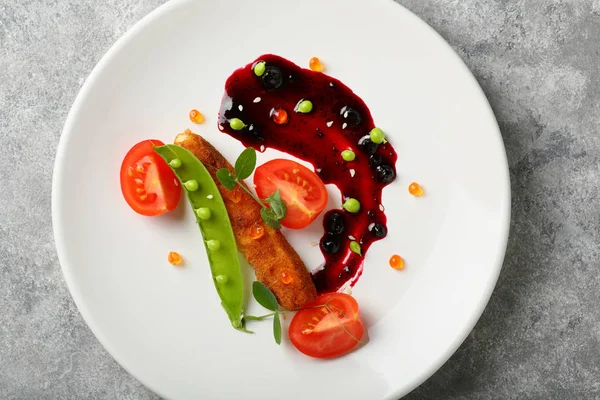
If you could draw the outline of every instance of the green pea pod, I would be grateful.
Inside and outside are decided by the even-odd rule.
[[[242,315],[243,297],[243,281],[236,242],[225,204],[213,179],[201,161],[185,148],[169,144],[164,146],[155,146],[154,149],[170,166],[179,179],[187,195],[202,234],[212,274],[213,281],[223,306],[234,328],[240,330],[245,331]]]

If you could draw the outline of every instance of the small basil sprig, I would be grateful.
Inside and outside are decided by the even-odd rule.
[[[254,170],[256,165],[256,152],[254,148],[246,148],[236,160],[233,174],[226,168],[217,169],[216,175],[218,179],[228,190],[233,190],[237,184],[262,206],[261,217],[267,225],[275,229],[280,229],[282,224],[279,222],[285,218],[287,211],[287,207],[281,198],[279,189],[273,194],[267,198],[264,202],[259,199],[244,185],[242,181],[250,176]],[[268,208],[265,203],[270,204]]]
[[[259,317],[251,316],[245,316],[244,320],[261,320],[273,316],[273,331],[275,340],[278,345],[281,343],[281,325],[279,309],[279,305],[275,296],[269,288],[260,282],[254,280],[252,287],[252,292],[256,301],[265,308],[273,312],[273,313]]]

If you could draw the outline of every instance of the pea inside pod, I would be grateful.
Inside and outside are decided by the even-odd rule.
[[[209,261],[213,281],[223,306],[234,328],[239,330],[246,331],[243,322],[243,281],[236,242],[227,211],[219,191],[213,179],[203,164],[188,150],[179,146],[168,144],[169,145],[153,147],[155,151],[171,166],[186,192],[202,235]],[[203,209],[203,214],[209,214],[211,218],[202,218],[195,210]],[[182,162],[175,169],[170,163],[176,158]],[[196,181],[192,188],[186,187],[185,182]]]

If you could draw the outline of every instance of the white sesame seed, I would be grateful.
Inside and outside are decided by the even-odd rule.
[[[218,126],[220,130],[223,130],[224,128],[224,126],[220,124],[219,126]]]
[[[380,211],[383,211],[381,212],[385,211],[385,209],[382,203],[381,205],[380,203],[379,207]]]
[[[329,85],[331,86],[329,87],[331,87],[335,86],[334,85],[331,81]]]
[[[368,230],[370,231],[374,228],[375,224],[376,223],[371,223],[370,225],[369,223]]]
[[[354,236],[350,235],[348,235],[348,239],[352,240],[353,241],[357,240],[356,239]]]
[[[331,127],[333,125],[333,121],[330,121],[326,123],[327,127]]]
[[[347,127],[347,123],[344,123],[342,126],[343,130],[344,129]]]
[[[348,112],[347,110],[344,114],[344,118],[347,118],[348,116]]]
[[[259,103],[261,100],[261,98],[260,97],[256,97],[253,102],[255,103]]]
[[[208,199],[212,199],[215,197],[212,195],[207,195],[206,198]]]
[[[351,169],[349,170],[351,177],[354,177],[356,172],[355,169]]]
[[[323,170],[321,168],[317,168],[316,171],[318,173],[319,173]]]
[[[238,106],[239,111],[243,111],[243,106],[241,105]]]
[[[263,145],[260,146],[260,151],[263,152],[265,151],[265,146]]]

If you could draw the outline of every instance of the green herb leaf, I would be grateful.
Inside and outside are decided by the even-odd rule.
[[[235,174],[238,180],[243,180],[249,177],[255,169],[257,156],[254,148],[250,147],[244,150],[237,159],[235,163]]]
[[[280,317],[279,313],[276,312],[274,316],[273,323],[273,331],[275,340],[278,345],[282,344],[281,343],[281,324]]]
[[[235,188],[236,184],[236,180],[235,178],[230,172],[227,168],[220,168],[216,173],[216,175],[218,179],[227,189],[232,190]]]
[[[278,219],[278,218],[273,211],[269,208],[262,208],[260,212],[263,220],[269,227],[276,229],[280,229],[281,225]]]
[[[254,280],[252,287],[252,291],[253,295],[257,302],[267,309],[276,312],[278,309],[279,305],[276,298],[269,288],[260,282]]]
[[[266,201],[270,206],[271,209],[275,215],[277,220],[280,221],[284,219],[286,215],[287,211],[287,207],[281,198],[280,189],[277,189],[276,193],[275,193],[268,197]]]

